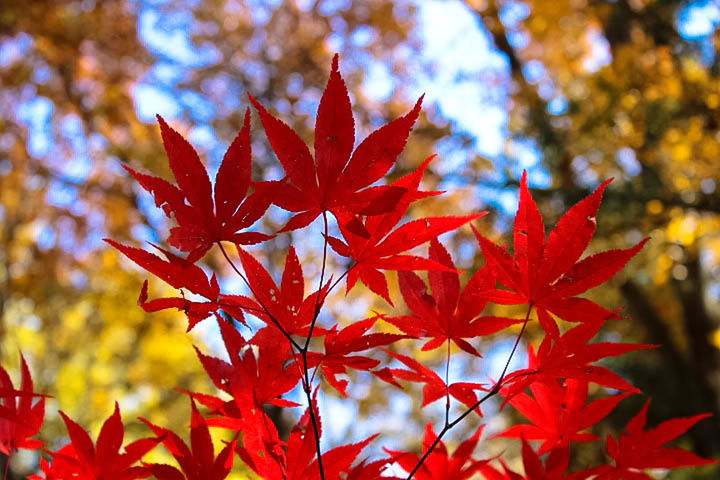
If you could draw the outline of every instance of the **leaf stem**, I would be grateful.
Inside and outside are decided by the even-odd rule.
[[[223,246],[221,242],[217,242],[220,249],[224,257],[232,268],[242,279],[258,301],[261,306],[272,322],[278,327],[282,334],[286,337],[293,347],[294,347],[302,352],[302,347],[298,344],[273,315],[269,311],[267,307],[260,299],[253,289],[245,275],[241,272],[230,258]]]
[[[320,299],[323,285],[327,262],[328,236],[328,223],[326,211],[323,211],[324,235],[323,255],[322,264],[318,288],[318,293],[316,300],[315,308],[313,317],[305,343],[303,351],[307,353],[313,332],[320,310]]]
[[[446,343],[447,347],[446,354],[447,352],[446,359],[445,378],[446,394],[445,417],[445,426],[449,425],[450,400],[449,385],[449,376],[450,354],[450,339],[448,336]]]
[[[405,480],[411,480],[440,441],[447,432],[459,423],[473,411],[486,401],[500,392],[504,378],[522,337],[526,329],[534,305],[530,303],[521,329],[515,340],[513,347],[509,355],[499,378],[495,383],[492,389],[474,404],[466,410],[454,420],[448,423],[447,418],[444,426],[433,442],[423,455]]]

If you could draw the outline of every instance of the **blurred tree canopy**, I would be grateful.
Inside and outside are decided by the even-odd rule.
[[[341,69],[351,89],[359,137],[388,119],[403,114],[423,91],[427,92],[424,113],[401,161],[398,176],[438,150],[428,186],[452,191],[420,208],[459,212],[493,207],[496,220],[482,223],[502,237],[508,231],[519,174],[526,168],[548,224],[605,178],[616,177],[607,192],[593,249],[623,248],[649,235],[653,240],[622,277],[592,295],[635,319],[612,332],[630,340],[661,344],[661,348],[615,365],[653,398],[650,421],[708,411],[720,418],[720,82],[720,7],[717,2],[664,0],[386,1],[103,0],[0,1],[0,353],[4,365],[18,366],[18,348],[28,355],[40,389],[54,396],[44,433],[47,440],[58,441],[64,432],[54,412],[58,407],[95,431],[119,398],[126,420],[142,415],[159,424],[179,429],[188,410],[187,399],[171,388],[209,389],[190,344],[213,343],[213,329],[200,330],[189,339],[181,314],[145,314],[135,305],[143,274],[106,248],[101,239],[108,236],[127,242],[153,241],[166,226],[120,167],[122,162],[161,175],[170,175],[153,115],[159,113],[190,138],[212,167],[239,129],[250,92],[311,142],[316,109],[334,52],[341,53]],[[376,385],[354,393],[360,404],[352,414],[372,419],[386,410],[397,393]],[[707,421],[690,431],[694,450],[704,456],[720,456],[720,422]],[[254,178],[278,178],[279,171],[254,118]],[[451,239],[460,267],[471,271],[483,264],[467,231]],[[416,426],[385,426],[394,433],[422,431],[423,414],[417,405],[404,405]],[[274,262],[284,257],[288,236],[280,236],[263,247]],[[624,402],[617,414],[617,429],[639,405],[640,399]],[[485,365],[458,365],[458,375],[492,374]],[[266,230],[278,229],[286,218],[281,212],[266,219]],[[14,467],[18,474],[32,470],[35,458]],[[310,265],[319,253],[310,246],[302,252]],[[219,260],[210,255],[207,264],[220,266]]]

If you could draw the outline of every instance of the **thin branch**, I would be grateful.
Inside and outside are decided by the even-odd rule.
[[[259,298],[257,294],[254,291],[247,278],[237,267],[228,255],[221,242],[217,242],[218,245],[224,257],[233,269],[242,279],[256,298],[263,309],[273,323],[273,324],[277,326],[282,333],[288,340],[292,346],[302,351],[302,347],[297,343],[274,316],[270,313],[268,309]]]
[[[504,379],[512,359],[515,353],[526,328],[528,322],[533,308],[533,304],[529,304],[525,319],[521,329],[515,340],[513,347],[500,376],[491,390],[488,392],[471,407],[469,408],[453,421],[448,423],[447,418],[444,426],[433,442],[420,459],[408,476],[406,480],[410,480],[420,468],[430,454],[448,431],[461,422],[464,418],[490,398],[499,393]]]
[[[302,351],[307,352],[312,336],[313,332],[320,310],[320,299],[323,285],[327,262],[328,234],[328,223],[326,211],[323,211],[324,233],[324,237],[323,254],[321,272],[319,281],[318,292],[313,317],[305,343]]]

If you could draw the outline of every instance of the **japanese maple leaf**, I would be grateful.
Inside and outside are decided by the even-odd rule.
[[[418,192],[421,177],[433,157],[430,157],[414,172],[397,180],[392,185],[405,191],[390,212],[367,217],[363,223],[342,211],[337,213],[339,226],[346,242],[334,237],[328,237],[329,244],[338,254],[352,259],[354,263],[348,273],[346,291],[350,291],[359,279],[373,291],[391,304],[386,277],[379,270],[454,270],[435,261],[411,255],[402,255],[406,251],[433,239],[441,234],[455,229],[488,213],[482,212],[472,215],[457,217],[437,217],[420,219],[408,222],[393,230],[405,213],[413,201],[437,193],[435,192]]]
[[[556,340],[546,335],[537,352],[530,345],[528,353],[529,365],[527,369],[518,370],[508,375],[503,383],[506,388],[502,394],[509,400],[536,381],[550,384],[559,378],[583,380],[607,387],[627,392],[640,393],[638,389],[627,383],[622,377],[605,367],[590,364],[601,359],[620,355],[640,349],[655,348],[651,345],[605,342],[587,343],[594,337],[605,322],[604,318],[583,323],[571,329]]]
[[[678,448],[662,448],[663,445],[675,439],[701,420],[712,415],[702,414],[684,418],[676,418],[668,420],[649,430],[645,430],[647,414],[650,400],[648,400],[638,414],[628,422],[625,428],[626,432],[620,436],[619,440],[615,440],[612,436],[607,436],[607,453],[613,458],[615,465],[599,467],[593,471],[598,475],[595,479],[610,480],[630,479],[637,480],[646,479],[651,480],[651,476],[642,472],[649,469],[668,469],[715,464],[718,460],[704,459],[691,452]]]
[[[522,438],[526,440],[543,442],[538,453],[542,455],[553,449],[567,447],[570,442],[587,442],[596,440],[601,437],[581,431],[588,429],[604,418],[625,398],[630,394],[620,394],[596,400],[586,405],[589,382],[580,380],[568,379],[563,386],[559,382],[549,383],[534,382],[530,386],[533,397],[523,393],[514,396],[509,402],[532,423],[515,425],[494,436],[516,438]]]
[[[376,333],[366,334],[381,316],[375,316],[355,323],[338,331],[336,324],[324,337],[324,353],[308,352],[308,368],[319,367],[331,385],[344,396],[347,396],[346,389],[348,384],[348,380],[340,380],[335,376],[345,373],[347,368],[367,371],[379,365],[381,361],[358,355],[352,354],[383,345],[388,345],[408,336],[388,333]]]
[[[569,448],[562,447],[551,450],[544,463],[539,454],[533,450],[527,441],[523,438],[522,458],[525,474],[521,475],[513,471],[501,460],[502,470],[497,469],[489,464],[482,466],[480,470],[486,480],[585,480],[594,476],[594,470],[590,469],[572,473],[567,473],[570,455]]]
[[[590,195],[572,207],[559,221],[546,240],[543,221],[537,206],[528,189],[526,172],[524,172],[520,184],[520,198],[514,226],[514,257],[487,239],[474,229],[475,234],[488,264],[495,268],[499,282],[510,290],[497,290],[490,295],[493,302],[505,304],[527,304],[536,308],[539,320],[547,333],[556,338],[559,334],[558,327],[548,311],[567,321],[578,322],[593,318],[606,318],[612,313],[590,300],[575,296],[610,280],[643,247],[648,238],[628,249],[602,252],[578,261],[588,245],[596,229],[596,217],[604,190],[611,180],[605,181]]]
[[[320,102],[315,126],[314,157],[305,143],[288,125],[272,116],[250,95],[250,99],[260,116],[269,141],[286,173],[286,180],[279,195],[273,201],[280,207],[296,214],[280,231],[287,231],[301,228],[309,224],[323,212],[341,209],[355,213],[370,215],[386,212],[393,208],[393,201],[401,192],[386,186],[369,187],[390,170],[404,148],[408,135],[418,116],[422,101],[422,96],[410,113],[391,122],[370,134],[353,152],[355,140],[354,122],[346,85],[338,70],[338,55],[334,56],[329,80]]]
[[[322,306],[330,285],[329,280],[321,289],[304,298],[304,280],[302,268],[293,246],[290,247],[286,259],[285,267],[280,287],[276,283],[264,267],[251,255],[238,246],[238,253],[252,291],[259,304],[255,303],[251,313],[269,324],[277,323],[288,335],[296,335],[307,336],[311,322],[315,318],[316,310]],[[322,334],[325,330],[319,329],[313,329],[313,336]]]
[[[297,365],[285,360],[291,355],[288,344],[277,329],[267,327],[262,329],[253,337],[252,342],[257,348],[257,355],[234,327],[225,321],[219,320],[220,329],[230,358],[230,363],[215,357],[204,355],[196,348],[197,355],[213,383],[220,389],[235,397],[236,401],[248,402],[259,407],[266,403],[284,407],[297,405],[296,403],[280,398],[295,387],[301,378]]]
[[[145,454],[151,450],[160,442],[160,438],[146,438],[135,441],[127,445],[124,453],[120,453],[124,435],[124,429],[118,405],[116,401],[114,412],[104,423],[98,436],[96,446],[85,430],[61,411],[60,413],[65,423],[70,438],[71,444],[54,453],[52,463],[46,478],[70,478],[82,480],[102,480],[107,479],[128,480],[143,478],[148,476],[143,467],[134,466]]]
[[[410,368],[410,370],[391,368],[386,368],[371,372],[379,378],[401,388],[395,379],[401,379],[406,381],[424,383],[422,408],[446,396],[447,391],[453,397],[469,407],[473,406],[478,401],[474,390],[487,390],[482,384],[466,382],[459,382],[447,385],[444,380],[431,369],[410,357],[383,349],[387,353]],[[481,415],[479,407],[475,410]]]
[[[0,452],[8,456],[19,449],[35,450],[42,447],[43,441],[29,438],[38,433],[44,421],[45,405],[44,395],[35,393],[32,377],[26,361],[21,353],[21,382],[20,389],[16,391],[8,372],[0,365],[0,398],[2,402],[0,406]],[[32,397],[42,397],[36,401]]]
[[[482,424],[474,435],[460,444],[450,456],[444,442],[439,442],[414,475],[413,478],[417,480],[469,480],[490,460],[476,460],[472,456],[484,428]],[[390,455],[392,461],[396,463],[407,472],[411,472],[420,460],[419,454],[384,449]],[[432,424],[428,422],[423,442],[423,452],[428,450],[437,437],[432,428]]]
[[[142,187],[153,195],[157,206],[162,207],[167,217],[174,217],[179,226],[172,228],[168,241],[171,245],[189,254],[187,259],[192,262],[202,257],[214,243],[224,240],[245,245],[258,243],[273,237],[259,232],[239,232],[255,223],[264,213],[270,205],[278,184],[271,182],[254,182],[255,191],[246,198],[251,182],[250,110],[246,110],[243,128],[227,150],[217,174],[213,188],[205,168],[192,145],[173,129],[158,115],[164,145],[177,186],[161,178],[140,173],[127,166],[123,167],[136,178]]]
[[[428,259],[448,267],[449,271],[430,270],[428,274],[432,295],[428,294],[424,281],[412,271],[402,271],[398,273],[399,287],[406,304],[415,315],[410,316],[392,317],[385,319],[414,338],[431,338],[421,349],[431,350],[439,347],[450,339],[463,350],[473,355],[480,356],[476,349],[465,340],[495,333],[515,323],[522,323],[522,320],[496,317],[479,316],[489,301],[485,294],[495,286],[494,270],[487,267],[478,270],[465,287],[461,294],[459,276],[450,255],[437,239],[431,239]]]
[[[267,480],[314,480],[320,478],[314,432],[308,409],[293,428],[287,443],[286,466],[282,476]],[[322,458],[323,471],[325,479],[336,479],[349,478],[348,474],[351,470],[351,466],[361,451],[378,435],[374,435],[362,441],[354,444],[340,446],[323,453]],[[322,421],[317,409],[317,399],[313,398],[312,406],[315,410],[315,415],[318,426],[318,436],[322,436]]]
[[[226,478],[232,469],[236,439],[227,444],[216,457],[208,426],[204,418],[196,408],[195,403],[191,401],[192,411],[190,431],[190,447],[185,443],[178,435],[167,429],[157,426],[146,420],[142,419],[162,441],[165,447],[173,456],[179,464],[180,469],[169,465],[159,464],[146,464],[144,468],[159,480],[222,480]]]
[[[104,240],[138,265],[163,280],[174,288],[183,289],[206,298],[207,302],[191,301],[185,298],[161,298],[148,301],[147,296],[147,281],[144,282],[138,301],[139,305],[147,312],[153,312],[164,309],[175,308],[186,313],[189,322],[187,331],[190,331],[197,323],[222,310],[244,323],[243,308],[252,311],[258,309],[257,304],[247,297],[222,294],[215,275],[208,279],[205,273],[201,268],[189,261],[156,246],[158,250],[162,252],[168,260],[164,260],[158,256],[144,250],[124,245],[109,239]]]

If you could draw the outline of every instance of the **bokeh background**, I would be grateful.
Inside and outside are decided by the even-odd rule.
[[[610,364],[653,398],[649,422],[710,411],[715,416],[694,428],[682,443],[703,456],[720,457],[720,54],[720,3],[716,0],[445,0],[295,1],[185,0],[0,0],[0,354],[3,366],[16,373],[21,349],[29,359],[38,389],[53,395],[42,436],[52,449],[65,442],[58,407],[95,433],[118,399],[131,436],[147,435],[136,416],[182,431],[187,426],[188,401],[172,387],[210,391],[191,344],[213,351],[219,342],[211,325],[185,335],[186,319],[171,311],[146,316],[135,304],[141,283],[146,276],[103,244],[103,236],[134,244],[162,239],[169,226],[121,167],[122,163],[171,178],[153,115],[159,113],[190,139],[213,170],[239,128],[249,92],[311,142],[316,108],[336,51],[351,93],[360,136],[408,110],[420,94],[426,94],[422,115],[393,176],[412,170],[429,154],[438,153],[424,184],[449,192],[419,205],[412,213],[428,215],[492,210],[478,226],[497,241],[507,241],[516,205],[518,179],[524,169],[548,225],[605,178],[615,177],[606,194],[592,251],[626,247],[649,235],[653,240],[620,276],[590,294],[608,308],[621,308],[633,320],[613,323],[606,336],[663,345]],[[440,409],[419,409],[419,392],[400,392],[358,376],[347,401],[328,391],[321,400],[329,447],[379,430],[386,434],[373,446],[419,448],[424,423],[441,418]],[[481,345],[485,360],[453,359],[452,377],[479,381],[500,371],[511,339],[498,337]],[[389,308],[356,288],[349,311],[342,295],[333,299],[329,310],[345,323]],[[468,229],[443,238],[461,269],[471,272],[484,263]],[[254,117],[254,179],[277,178],[282,174]],[[643,398],[626,399],[601,429],[617,432],[640,407]],[[279,266],[288,245],[307,234],[297,233],[265,243],[261,254]],[[318,244],[307,241],[302,251],[306,273],[317,274]],[[29,454],[13,461],[15,479],[32,471],[39,459]],[[581,448],[574,462],[583,466],[603,459],[603,452]],[[717,471],[685,469],[666,478],[716,478]],[[513,419],[489,407],[489,431],[497,431]],[[265,232],[279,228],[287,218],[279,209],[263,220]],[[204,259],[231,287],[234,282],[218,257]],[[424,363],[440,369],[443,355],[421,353],[407,344]],[[453,445],[478,424],[476,420],[453,432],[448,441]],[[297,413],[273,412],[285,430]],[[508,446],[493,440],[480,447],[488,454]],[[168,288],[154,281],[156,295]],[[391,411],[393,421],[379,421]]]

